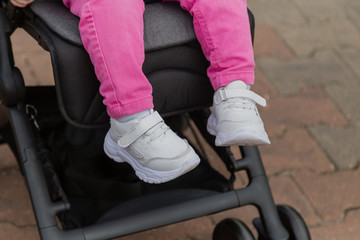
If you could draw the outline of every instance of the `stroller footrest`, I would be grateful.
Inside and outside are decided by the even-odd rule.
[[[121,236],[174,223],[185,220],[203,216],[239,206],[239,201],[234,191],[223,193],[212,191],[197,189],[182,189],[178,190],[170,191],[148,195],[123,203],[111,210],[101,218],[95,226],[89,226],[82,229],[85,235],[91,239],[111,238]]]

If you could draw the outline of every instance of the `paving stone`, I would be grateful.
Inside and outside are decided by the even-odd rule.
[[[311,137],[306,130],[300,128],[298,129],[294,129],[288,130],[282,137],[272,140],[272,145],[262,146],[261,149],[261,153],[263,161],[267,174],[271,175],[286,171],[305,168],[317,173],[326,172],[333,170],[333,165],[327,158],[315,141]]]
[[[40,238],[36,227],[35,226],[17,227],[10,223],[0,221],[0,239],[7,240],[18,240],[22,239],[31,240],[39,240]]]
[[[26,86],[36,86],[39,82],[36,76],[34,71],[30,65],[28,60],[29,58],[28,54],[24,53],[22,54],[16,54],[14,57],[15,62],[15,66],[20,69],[21,72]]]
[[[356,208],[360,208],[360,168],[356,170],[340,171],[322,175],[309,172],[310,171],[303,171],[294,173],[294,178],[305,194],[321,218],[325,221],[329,221],[342,220],[347,209]]]
[[[360,82],[360,49],[358,49],[347,47],[343,47],[339,53],[351,67],[353,71],[354,71],[359,78],[358,79]],[[360,19],[359,17],[359,21],[360,23]],[[360,12],[359,15],[360,17]]]
[[[341,109],[345,115],[347,119],[349,119],[354,126],[359,127],[360,125],[360,112],[358,111],[358,107],[360,103],[359,95],[360,93],[360,75],[355,75],[360,73],[358,67],[356,67],[360,62],[360,58],[354,54],[359,53],[359,51],[353,51],[348,49],[342,53],[344,57],[348,63],[354,69],[355,73],[350,75],[338,84],[330,84],[325,86],[325,90],[332,99]]]
[[[356,48],[360,48],[360,33],[355,25],[349,20],[345,17],[340,18],[330,19],[326,22],[318,22],[310,23],[306,26],[290,29],[288,31],[284,31],[282,35],[287,43],[294,51],[296,55],[303,56],[308,56],[313,52],[318,49],[338,49],[343,46],[351,46]]]
[[[24,29],[19,28],[14,31],[15,32],[11,35],[11,39],[13,51],[15,56],[20,54],[20,55],[26,52],[27,53],[32,53],[30,54],[37,53],[41,53],[45,51],[39,45],[36,40],[35,40],[27,33],[23,30]]]
[[[252,91],[256,92],[256,93],[261,95],[263,97],[268,101],[272,98],[276,97],[278,95],[276,90],[269,80],[267,78],[261,71],[257,66],[255,69],[255,82],[253,86],[251,87]]]
[[[15,64],[22,72],[26,85],[30,86],[49,85],[53,85],[54,83],[50,58],[50,54],[40,47],[36,41],[29,36],[25,31],[21,29],[17,29],[11,37],[14,54]]]
[[[0,221],[10,222],[18,226],[23,226],[34,225],[36,224],[28,193],[23,179],[21,175],[16,169],[12,171],[2,172],[0,175]]]
[[[321,123],[331,126],[343,126],[347,125],[347,121],[337,107],[333,103],[325,92],[320,88],[314,88],[312,89],[304,89],[299,95],[286,97],[281,97],[270,100],[267,107],[259,109],[261,115],[266,123],[279,124],[285,124],[288,126],[300,126]]]
[[[210,219],[206,217],[195,219],[163,227],[156,229],[143,232],[136,234],[130,235],[126,237],[118,238],[120,240],[140,240],[138,239],[147,240],[176,240],[187,239],[191,238],[193,240],[200,240],[211,239],[213,228],[214,227]]]
[[[316,227],[310,229],[311,235],[314,240],[338,240],[343,239],[354,240],[359,238],[360,234],[360,210],[354,210],[348,212],[343,222],[336,222],[322,226]]]
[[[13,153],[7,144],[1,144],[0,147],[0,172],[3,170],[17,168],[17,165],[14,154]]]
[[[352,169],[357,166],[360,162],[360,149],[356,143],[360,141],[360,127],[338,128],[332,128],[327,126],[317,125],[309,128],[310,131],[324,151],[330,156],[335,165],[339,169]]]
[[[54,85],[54,80],[52,70],[50,55],[48,53],[44,52],[40,53],[34,54],[30,57],[26,59],[28,62],[34,74],[35,78],[37,81],[37,86],[50,86]]]
[[[360,98],[358,97],[360,93],[360,77],[353,76],[353,77],[347,79],[343,82],[339,84],[326,86],[325,89],[328,94],[335,103],[340,107],[342,111],[345,115],[347,119],[349,119],[354,126],[360,127],[360,111],[358,111],[358,107],[360,103]]]
[[[284,62],[269,57],[257,59],[257,63],[261,70],[264,74],[279,92],[281,94],[295,94],[304,88],[326,86],[338,84],[350,81],[356,81],[353,75],[348,68],[337,55],[330,51],[319,51],[314,54],[314,56],[307,58],[298,58]]]
[[[278,123],[274,123],[267,120],[267,117],[262,117],[266,131],[270,139],[271,142],[272,140],[272,139],[276,138],[282,135],[283,135],[287,128],[286,124]],[[260,150],[262,147],[263,146],[260,146]],[[263,115],[261,114],[260,114],[261,116]]]
[[[36,53],[31,53],[25,52],[22,54],[15,55],[15,65],[21,70],[26,86],[49,86],[54,85],[54,81],[51,64],[50,55],[44,51],[40,53],[34,52]]]
[[[357,28],[360,32],[360,5],[358,1],[349,0],[350,3],[351,1],[351,4],[347,4],[345,7],[345,11],[347,16],[354,25],[356,25]],[[357,5],[354,4],[356,3]]]
[[[303,218],[308,226],[319,224],[321,220],[316,214],[311,205],[297,186],[291,178],[290,176],[277,176],[275,177],[270,177],[269,181],[274,198],[275,204],[283,204],[288,205],[294,208]]]
[[[335,0],[319,0],[315,1],[305,0],[294,0],[294,1],[299,8],[300,8],[302,13],[308,17],[306,18],[310,21],[327,21],[330,19],[341,17],[345,17],[346,13],[345,8],[350,5],[348,4],[352,4],[356,1],[347,1],[341,0],[343,1]],[[321,9],[321,11],[318,10]]]
[[[282,60],[286,60],[291,59],[294,57],[292,52],[281,37],[276,30],[268,26],[264,25],[258,25],[255,29],[255,40],[254,49],[255,57],[260,56],[271,56],[278,59]]]
[[[268,105],[272,99],[276,98],[278,94],[275,88],[274,87],[261,71],[257,66],[255,69],[255,84],[252,86],[252,90],[266,99]],[[275,124],[267,119],[267,117],[262,116],[262,112],[267,110],[264,108],[260,107],[258,108],[260,112],[266,128],[267,134],[268,132],[269,137],[277,136],[282,134],[286,127],[284,124],[277,123]]]
[[[248,6],[254,14],[257,25],[268,25],[278,30],[280,33],[285,32],[291,29],[296,28],[303,26],[306,26],[306,19],[295,4],[290,0],[274,0],[270,1],[266,0],[252,0],[247,2]]]

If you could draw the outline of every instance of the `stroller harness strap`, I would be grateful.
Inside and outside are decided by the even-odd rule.
[[[157,111],[155,111],[148,116],[143,119],[133,127],[122,137],[118,140],[119,147],[120,146],[124,148],[127,147],[152,128],[163,121],[162,117],[161,117]]]

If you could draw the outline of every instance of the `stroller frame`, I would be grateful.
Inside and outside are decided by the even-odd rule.
[[[211,195],[176,204],[176,206],[170,206],[138,214],[127,218],[113,220],[109,222],[92,225],[70,230],[61,230],[58,225],[55,216],[70,209],[70,203],[63,198],[62,201],[52,202],[49,195],[47,184],[42,164],[39,158],[32,122],[26,112],[25,101],[26,89],[23,78],[20,71],[14,65],[14,60],[11,45],[10,36],[19,25],[32,34],[30,28],[22,23],[22,16],[20,10],[4,4],[0,8],[0,92],[1,102],[0,129],[1,139],[9,144],[17,157],[19,166],[25,177],[41,238],[54,240],[61,239],[107,239],[125,235],[215,213],[222,211],[247,205],[254,205],[259,211],[260,219],[255,219],[254,224],[262,239],[284,240],[289,238],[288,230],[284,227],[273,199],[261,158],[257,147],[253,146],[240,147],[242,158],[238,160],[229,155],[224,161],[231,173],[242,170],[246,171],[249,178],[249,184],[244,188]],[[195,112],[190,114],[202,133],[206,132],[206,122],[200,114]],[[227,147],[215,150],[222,155],[230,151]]]

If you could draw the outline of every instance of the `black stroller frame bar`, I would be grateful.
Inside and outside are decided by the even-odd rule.
[[[245,188],[190,201],[178,205],[175,209],[171,206],[171,212],[174,214],[169,214],[170,209],[166,208],[133,216],[127,219],[122,219],[74,230],[66,231],[62,231],[58,228],[55,217],[58,213],[68,210],[71,207],[63,202],[52,203],[48,194],[43,170],[37,155],[37,149],[33,144],[32,127],[24,110],[22,107],[10,107],[8,113],[14,134],[17,139],[20,156],[28,185],[40,232],[43,239],[105,239],[129,234],[169,224],[210,214],[229,209],[252,204],[258,208],[269,235],[274,239],[287,239],[287,230],[279,231],[281,225],[280,220],[273,216],[277,216],[276,210],[264,171],[253,171],[262,165],[257,147],[240,147],[242,153],[244,158],[236,161],[237,165],[236,170],[247,170],[250,180],[249,185]],[[257,196],[260,191],[262,196]],[[158,218],[153,218],[155,214]]]
[[[245,188],[218,194],[178,204],[175,209],[173,206],[139,214],[125,219],[121,219],[77,229],[64,231],[60,230],[56,221],[55,216],[60,213],[68,210],[70,206],[62,201],[54,203],[50,200],[42,167],[38,158],[36,146],[33,145],[33,129],[23,108],[10,107],[8,113],[12,127],[18,143],[19,152],[29,189],[39,228],[40,233],[43,239],[84,239],[88,240],[97,239],[107,239],[125,235],[174,223],[215,213],[226,210],[251,204],[257,207],[268,235],[275,240],[283,240],[288,239],[288,232],[283,228],[277,213],[265,172],[256,170],[260,165],[263,170],[259,154],[257,147],[240,147],[242,153],[244,157],[240,160],[236,160],[236,170],[246,170],[250,180],[249,185]]]
[[[21,160],[20,164],[25,176],[37,221],[40,234],[42,239],[50,239],[54,240],[71,239],[77,240],[108,239],[162,226],[185,220],[199,217],[250,204],[256,206],[258,210],[267,235],[269,239],[278,240],[285,240],[289,238],[289,234],[282,225],[275,206],[267,179],[257,147],[240,147],[243,158],[234,162],[234,171],[245,170],[249,177],[249,183],[247,187],[181,203],[174,206],[157,209],[132,216],[125,219],[120,219],[72,230],[62,230],[57,226],[56,215],[71,208],[69,203],[62,201],[52,202],[47,189],[47,185],[35,144],[33,129],[26,113],[24,104],[25,86],[21,74],[14,66],[13,56],[10,42],[11,28],[4,9],[0,7],[0,51],[2,52],[0,62],[0,95],[2,103],[6,108],[2,114],[6,115],[11,125],[17,144],[17,152]]]

